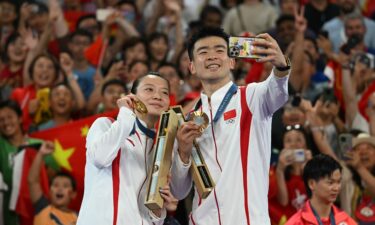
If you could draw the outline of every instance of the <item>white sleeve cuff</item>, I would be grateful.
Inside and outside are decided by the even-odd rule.
[[[149,210],[149,214],[151,221],[155,222],[164,221],[165,217],[166,219],[167,212],[165,208],[163,208],[161,214],[161,216],[159,217],[152,212],[152,210]]]

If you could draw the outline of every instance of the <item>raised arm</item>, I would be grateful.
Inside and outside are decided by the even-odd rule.
[[[101,118],[97,119],[91,127],[88,134],[86,146],[87,150],[87,160],[92,162],[96,166],[99,168],[106,167],[110,166],[129,135],[133,129],[136,117],[133,111],[133,98],[135,101],[135,95],[128,95],[121,98],[116,102],[120,110],[118,114],[117,120],[113,122],[108,118]]]
[[[54,150],[54,145],[51,141],[47,141],[42,144],[42,145],[32,163],[28,176],[28,180],[30,195],[31,201],[33,204],[37,202],[42,196],[43,194],[42,189],[40,183],[40,172],[43,165],[43,158],[47,155],[51,154]]]

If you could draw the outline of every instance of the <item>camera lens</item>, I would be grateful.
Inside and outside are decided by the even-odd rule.
[[[341,142],[345,142],[346,141],[346,137],[342,137],[340,138]]]

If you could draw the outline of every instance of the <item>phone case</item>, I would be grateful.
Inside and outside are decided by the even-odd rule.
[[[339,134],[339,142],[340,154],[341,154],[340,158],[344,158],[345,154],[352,149],[352,135],[349,133]]]
[[[255,55],[250,53],[253,48],[252,42],[257,38],[253,37],[230,37],[229,40],[229,56],[235,58],[243,58],[258,59],[264,57],[261,55]]]

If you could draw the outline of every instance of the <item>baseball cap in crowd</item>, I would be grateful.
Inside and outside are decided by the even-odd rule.
[[[353,138],[353,143],[352,147],[354,148],[363,143],[366,143],[371,145],[375,147],[375,137],[368,135],[370,134],[364,133],[359,134],[356,138]]]

